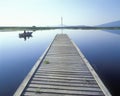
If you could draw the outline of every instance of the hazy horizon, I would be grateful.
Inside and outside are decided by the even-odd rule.
[[[0,9],[1,13],[0,20],[0,26],[41,26],[49,26],[60,25],[61,17],[61,16],[63,17],[64,25],[82,25],[91,26],[98,25],[106,23],[120,20],[120,5],[119,7],[120,1],[118,0],[77,0],[18,0],[0,0]]]

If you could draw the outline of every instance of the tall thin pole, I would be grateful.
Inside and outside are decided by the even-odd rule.
[[[61,17],[61,32],[63,35],[63,17]]]

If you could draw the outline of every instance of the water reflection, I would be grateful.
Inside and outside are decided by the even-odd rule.
[[[109,32],[115,34],[120,35],[120,30],[106,30],[104,31]]]
[[[19,39],[18,36],[19,33],[22,33],[22,31],[10,32],[0,32],[0,96],[13,96],[13,94],[19,85],[23,80],[27,74],[31,69],[32,67],[45,50],[52,41],[56,33],[52,30],[48,31],[42,31],[34,32],[34,38],[33,38],[30,40],[26,40],[26,42],[23,42],[25,41]]]
[[[26,40],[26,42],[23,41],[18,38],[18,34],[22,32],[19,31],[15,32],[1,32],[0,35],[0,96],[12,96],[15,91],[19,85],[23,80],[37,60],[45,50],[52,41],[57,33],[63,33],[61,30],[47,30],[45,31],[40,31],[34,32],[34,36],[35,37],[30,40]],[[95,30],[64,30],[64,33],[65,33],[69,35],[72,40],[76,43],[83,53],[87,58],[95,69],[101,78],[110,90],[113,96],[118,96],[120,87],[120,58],[120,35],[111,34],[108,32]],[[25,37],[26,39],[29,37]]]
[[[112,34],[108,32],[102,31],[96,31],[90,30],[92,31],[85,30],[83,31],[69,31],[69,34],[70,36],[75,42],[76,43],[87,58],[88,60],[95,69],[96,71],[99,75],[104,83],[110,91],[112,94],[112,96],[120,96],[120,91],[119,93],[120,85],[120,58],[120,35]],[[114,34],[114,29],[113,32]]]

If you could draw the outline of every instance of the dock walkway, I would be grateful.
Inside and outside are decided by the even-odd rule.
[[[57,34],[51,45],[49,47],[45,52],[43,55],[37,62],[33,68],[22,83],[15,93],[14,96],[111,96],[111,95],[98,76],[87,60],[71,39],[65,34]]]

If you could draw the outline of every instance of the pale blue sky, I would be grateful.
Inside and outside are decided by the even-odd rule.
[[[0,26],[34,26],[32,25],[41,26],[45,26],[58,25],[60,24],[61,16],[63,17],[65,26],[66,25],[97,25],[102,24],[108,22],[120,20],[120,0],[0,0]]]

